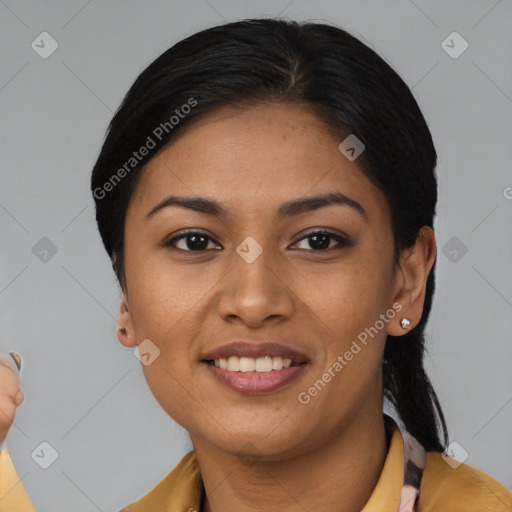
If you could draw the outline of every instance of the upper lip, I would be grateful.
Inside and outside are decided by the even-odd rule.
[[[267,356],[279,356],[291,359],[293,363],[299,364],[308,361],[307,357],[299,351],[275,342],[254,342],[243,340],[237,340],[214,349],[207,353],[202,355],[201,359],[205,361],[209,361],[222,358],[227,359],[231,356],[257,358]]]

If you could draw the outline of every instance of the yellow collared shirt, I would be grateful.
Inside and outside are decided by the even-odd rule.
[[[441,454],[436,452],[423,452],[423,458],[419,469],[408,460],[410,449],[410,437],[399,429],[395,423],[392,428],[391,442],[382,472],[375,488],[362,512],[512,512],[512,494],[502,485],[487,475],[465,464],[449,464]],[[173,470],[149,492],[139,500],[123,508],[120,512],[200,512],[204,489],[195,453],[192,451],[185,455]],[[24,488],[7,451],[1,451],[0,456],[0,512],[34,512],[34,508]],[[415,470],[412,477],[406,472],[412,465]]]
[[[401,512],[416,510],[420,512],[512,512],[512,494],[499,483],[487,475],[467,465],[449,465],[439,452],[426,452],[418,503],[414,509],[416,503],[407,499],[401,500],[407,471],[404,467],[404,437],[396,423],[392,428],[390,447],[378,482],[366,505],[361,512]],[[122,509],[120,512],[149,512],[158,510],[160,512],[201,512],[201,503],[204,490],[194,450],[185,455],[174,469],[144,497]]]

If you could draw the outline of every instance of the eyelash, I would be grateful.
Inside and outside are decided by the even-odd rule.
[[[314,250],[316,249],[301,249],[310,252],[326,253],[334,250],[338,250],[344,247],[349,247],[353,245],[353,242],[347,238],[334,232],[324,229],[320,229],[308,233],[294,243],[294,245],[302,241],[319,234],[326,235],[332,238],[338,243],[338,247],[329,247],[326,249]],[[174,237],[163,243],[163,246],[169,249],[185,252],[194,253],[204,252],[208,249],[199,250],[181,249],[174,246],[175,243],[183,239],[185,239],[194,235],[199,235],[209,239],[210,240],[219,245],[221,245],[205,233],[200,231],[188,231],[176,237]]]

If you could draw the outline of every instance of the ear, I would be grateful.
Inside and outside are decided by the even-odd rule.
[[[395,336],[400,336],[408,332],[418,324],[422,315],[425,296],[427,279],[436,257],[436,244],[434,232],[429,226],[423,226],[414,245],[408,249],[404,250],[400,258],[400,267],[396,269],[394,295],[394,303],[400,303],[402,308],[388,326],[388,334]],[[411,323],[407,329],[403,329],[400,324],[401,318],[408,318]]]
[[[119,314],[119,326],[117,331],[117,335],[120,343],[127,347],[134,347],[137,345],[136,340],[133,319],[129,307],[127,299],[123,291],[122,295]]]

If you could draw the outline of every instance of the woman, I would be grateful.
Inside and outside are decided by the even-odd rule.
[[[447,448],[447,432],[442,410],[423,367],[424,331],[433,300],[436,247],[433,225],[437,195],[435,169],[437,156],[428,127],[407,85],[376,53],[343,30],[323,24],[261,19],[226,24],[202,31],[176,44],[153,62],[136,80],[112,121],[91,178],[100,233],[123,292],[119,316],[118,340],[126,347],[137,347],[148,384],[163,409],[189,432],[194,449],[152,491],[122,511],[342,510],[347,511],[511,511],[512,495],[494,479],[441,453]],[[396,421],[383,413],[383,398],[396,409]],[[12,401],[18,386],[9,387]]]

